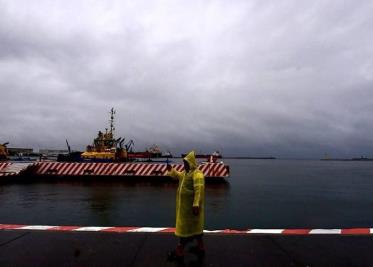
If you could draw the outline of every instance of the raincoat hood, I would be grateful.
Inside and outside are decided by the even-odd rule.
[[[194,171],[196,168],[197,170],[198,164],[196,160],[195,153],[196,152],[192,151],[190,152],[182,159],[188,162],[189,166],[191,171]]]

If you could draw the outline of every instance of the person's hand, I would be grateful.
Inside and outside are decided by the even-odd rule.
[[[167,171],[171,171],[172,167],[171,165],[167,163]]]
[[[193,206],[192,210],[194,215],[197,215],[195,216],[199,215],[200,209],[198,206]]]

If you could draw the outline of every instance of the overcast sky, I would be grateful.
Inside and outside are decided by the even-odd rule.
[[[193,148],[201,152],[211,152],[219,148],[225,155],[240,155],[315,158],[323,157],[325,152],[334,157],[373,156],[373,2],[369,0],[301,1],[297,0],[267,1],[193,1],[148,1],[88,1],[66,0],[60,1],[0,0],[0,143],[9,141],[11,147],[64,148],[66,137],[74,149],[82,149],[91,142],[99,130],[108,126],[109,111],[112,106],[117,110],[116,123],[116,135],[135,140],[136,148],[140,150],[155,143],[175,154]]]

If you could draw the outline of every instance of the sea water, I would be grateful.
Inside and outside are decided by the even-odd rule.
[[[228,179],[228,183],[206,185],[206,198],[205,229],[296,228],[332,228],[373,227],[373,162],[301,160],[245,160],[223,160],[230,165],[231,175]],[[80,225],[85,226],[130,226],[173,227],[175,222],[175,197],[177,184],[165,184],[106,182],[85,183],[79,182],[66,182],[54,183],[38,182],[26,184],[9,184],[0,186],[0,224]]]

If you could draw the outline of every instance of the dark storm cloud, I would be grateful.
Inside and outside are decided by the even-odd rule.
[[[291,157],[321,157],[325,152],[337,156],[373,155],[373,51],[372,47],[373,5],[370,1],[187,1],[163,1],[159,2],[139,1],[37,1],[0,1],[0,142],[10,141],[13,146],[23,146],[63,148],[66,137],[75,148],[82,148],[91,141],[97,130],[107,127],[108,111],[113,105],[117,110],[117,134],[135,140],[139,150],[156,142],[166,149],[176,152],[192,148],[207,152],[220,148],[225,154],[268,155]]]

